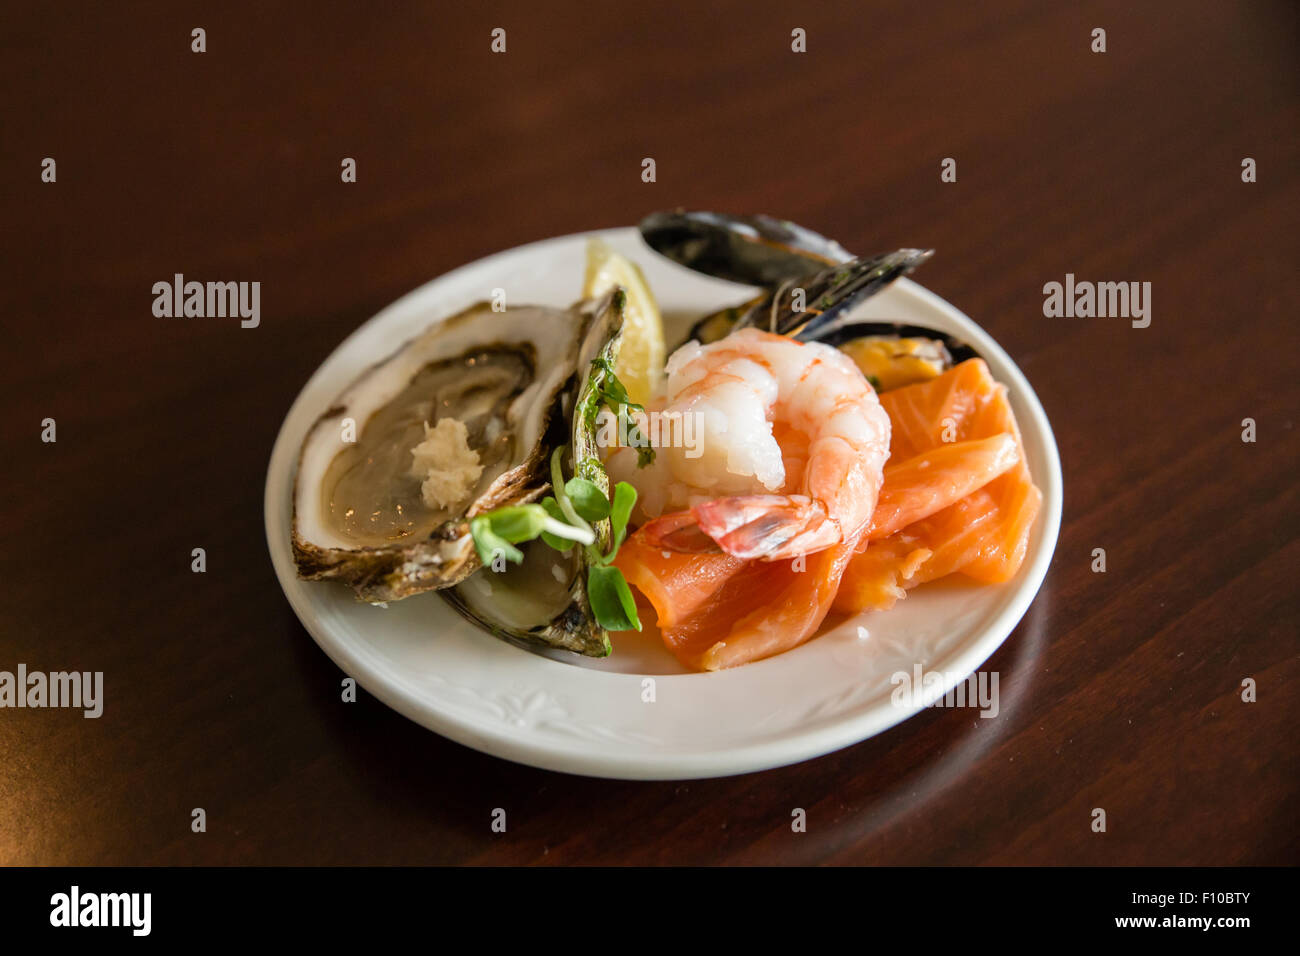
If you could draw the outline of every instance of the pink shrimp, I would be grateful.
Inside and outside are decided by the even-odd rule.
[[[689,515],[654,523],[664,533],[652,535],[659,546],[680,551],[719,550],[738,558],[774,560],[809,554],[858,538],[867,527],[878,498],[890,443],[890,422],[875,393],[853,361],[832,346],[803,342],[747,328],[705,347],[691,341],[669,357],[667,389],[660,414],[697,417],[699,435],[694,447],[658,447],[655,464],[639,472],[631,466],[632,449],[619,449],[610,459],[611,474],[631,480],[647,502],[689,508]]]

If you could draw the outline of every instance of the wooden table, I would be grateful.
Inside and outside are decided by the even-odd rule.
[[[98,721],[61,710],[0,710],[0,863],[1294,863],[1297,859],[1297,335],[1294,310],[1299,199],[1297,7],[1287,2],[824,4],[796,13],[780,2],[664,2],[544,9],[544,4],[343,6],[300,15],[274,5],[182,11],[164,2],[123,9],[14,6],[3,29],[4,373],[0,669],[104,671],[106,706]],[[340,703],[340,674],[295,619],[273,576],[262,532],[262,484],[273,437],[301,384],[344,336],[402,293],[466,261],[542,237],[636,222],[648,210],[678,206],[789,216],[863,252],[913,244],[939,250],[917,278],[981,322],[1021,364],[1052,418],[1065,469],[1065,518],[1054,565],[1029,615],[987,666],[1001,672],[1002,716],[934,709],[853,748],[794,767],[724,780],[648,784],[582,779],[509,764],[438,738],[371,699]],[[262,324],[155,318],[151,285],[175,274],[262,282]],[[1151,282],[1152,320],[1044,317],[1044,284],[1077,279]],[[509,833],[491,833],[490,812],[510,807]],[[791,833],[790,806],[808,809],[808,833]],[[507,29],[507,53],[490,52],[492,28]],[[341,183],[342,158],[357,160],[358,182]],[[207,833],[191,832],[193,807],[206,809]],[[657,182],[641,182],[642,158],[656,159]],[[207,573],[191,573],[194,547],[206,549]],[[792,29],[806,30],[807,53],[791,52]],[[191,52],[193,27],[206,29],[206,53]],[[1093,27],[1106,29],[1106,53],[1091,52]],[[57,421],[57,443],[40,440],[44,418]],[[41,182],[43,158],[56,159],[56,182]],[[957,160],[957,182],[940,181],[946,157]],[[1257,161],[1257,182],[1242,182],[1243,158]],[[1256,681],[1257,703],[1242,702],[1244,679]],[[1091,829],[1096,807],[1107,811],[1107,832]]]

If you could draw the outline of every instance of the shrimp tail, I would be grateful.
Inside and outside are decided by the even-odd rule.
[[[761,494],[724,497],[703,502],[688,510],[664,515],[644,525],[642,529],[648,542],[662,550],[689,553],[724,553],[745,560],[777,560],[816,552],[840,543],[844,538],[837,523],[829,517],[823,504],[805,496]]]
[[[701,532],[727,553],[737,558],[775,560],[816,552],[839,543],[843,538],[839,524],[828,516],[825,504],[803,495],[744,495],[712,499],[690,509]]]
[[[648,522],[639,529],[648,543],[661,550],[686,553],[718,553],[722,550],[715,541],[702,531],[691,511],[681,511],[663,515]]]

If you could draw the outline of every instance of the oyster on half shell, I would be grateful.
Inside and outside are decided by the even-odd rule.
[[[572,381],[593,311],[589,308],[519,307],[496,313],[483,302],[433,326],[363,374],[341,394],[308,432],[301,450],[294,492],[292,544],[300,578],[344,582],[364,601],[385,602],[457,584],[482,566],[469,533],[469,518],[494,508],[536,500],[549,487],[548,460],[553,430],[563,428],[561,400]],[[421,473],[415,451],[432,431],[451,441],[442,452],[434,442],[429,475]],[[436,475],[440,456],[464,465],[444,476]]]
[[[609,635],[592,614],[587,593],[588,558],[584,548],[576,546],[559,553],[539,540],[520,546],[525,556],[521,564],[496,570],[486,568],[439,594],[463,616],[501,638],[526,645],[558,648],[592,657],[607,657],[612,651]],[[609,496],[608,479],[597,448],[597,415],[605,372],[592,364],[599,356],[610,370],[616,365],[622,338],[624,294],[621,290],[576,306],[590,311],[577,365],[578,372],[573,401],[568,404],[568,434],[555,443],[567,445],[563,470],[590,480]],[[611,537],[610,521],[606,519],[592,523],[598,550],[608,551]]]

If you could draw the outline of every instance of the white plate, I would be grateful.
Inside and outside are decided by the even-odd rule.
[[[413,721],[465,745],[509,760],[577,774],[634,779],[668,779],[719,776],[776,767],[830,752],[875,735],[921,710],[921,702],[893,705],[891,675],[920,667],[947,674],[944,691],[979,667],[1021,621],[1045,575],[1056,543],[1062,506],[1062,481],[1056,445],[1047,419],[1029,384],[1007,355],[973,320],[906,278],[864,303],[858,314],[943,329],[964,338],[985,358],[995,378],[1008,385],[1031,469],[1045,499],[1018,579],[1000,587],[941,581],[914,590],[891,611],[863,614],[778,657],[719,673],[686,673],[660,644],[637,634],[614,635],[615,655],[601,662],[560,652],[534,653],[493,638],[462,619],[435,594],[420,595],[382,608],[357,603],[343,586],[297,580],[289,543],[292,487],[298,449],[309,426],[358,373],[430,324],[504,288],[508,303],[566,306],[579,296],[587,238],[598,236],[640,264],[667,317],[670,344],[689,318],[743,300],[746,289],[676,267],[644,246],[634,228],[549,239],[491,256],[431,281],[385,309],[345,340],[313,375],[287,414],[272,453],[265,491],[265,519],[270,553],[282,587],[301,623],[336,664],[369,692]],[[645,701],[646,677],[654,678],[654,702]]]

